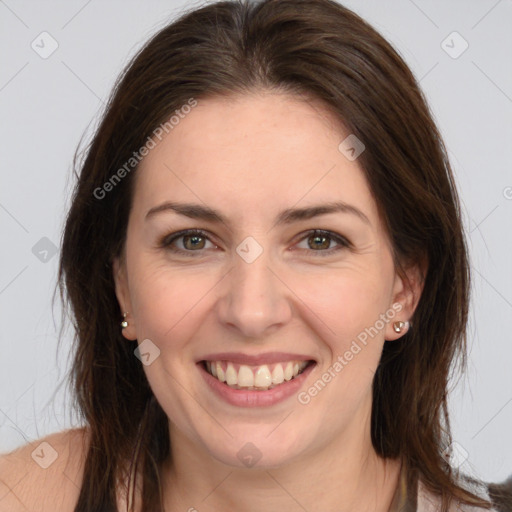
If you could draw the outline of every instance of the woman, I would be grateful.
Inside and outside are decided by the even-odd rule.
[[[258,3],[222,2],[191,11],[158,33],[132,61],[117,84],[83,164],[64,231],[60,270],[61,289],[72,305],[78,343],[73,366],[73,385],[86,428],[66,444],[74,474],[77,495],[60,507],[77,512],[211,510],[374,510],[494,510],[485,485],[460,475],[448,465],[451,443],[447,406],[448,372],[454,358],[464,357],[470,274],[456,191],[445,149],[412,73],[388,43],[353,12],[330,0],[269,0]]]

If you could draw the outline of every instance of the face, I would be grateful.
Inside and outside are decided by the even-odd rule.
[[[147,155],[138,167],[124,255],[113,263],[116,291],[122,313],[127,311],[129,326],[122,331],[126,339],[137,339],[142,353],[149,354],[143,367],[156,398],[170,419],[171,439],[185,438],[204,458],[239,467],[248,466],[243,454],[256,455],[256,466],[278,466],[327,449],[342,442],[370,443],[371,385],[384,344],[404,335],[393,330],[393,321],[408,321],[415,307],[413,292],[395,272],[391,249],[374,200],[357,159],[350,161],[338,147],[349,134],[320,104],[281,94],[262,93],[234,98],[220,98],[201,101]],[[231,387],[207,373],[201,361],[219,359],[222,371],[235,383]],[[314,361],[292,380],[286,380],[288,361]],[[343,202],[344,208],[325,213],[310,209]],[[193,204],[198,208],[156,208],[168,203]],[[258,389],[248,391],[252,377],[256,377]]]

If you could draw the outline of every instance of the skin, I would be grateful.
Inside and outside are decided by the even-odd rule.
[[[114,261],[116,293],[122,313],[129,312],[123,335],[130,340],[151,340],[160,350],[160,356],[144,368],[153,392],[169,418],[172,458],[162,470],[166,511],[188,510],[303,511],[387,511],[397,486],[401,461],[380,459],[372,447],[370,432],[372,381],[384,345],[404,335],[393,332],[392,321],[410,319],[421,293],[420,269],[409,267],[406,281],[396,274],[389,242],[361,167],[338,150],[339,143],[349,134],[321,103],[294,96],[261,91],[249,95],[202,100],[145,158],[139,167],[123,257]],[[270,407],[242,408],[229,405],[210,392],[194,364],[197,359],[211,352],[232,351],[256,354],[275,350],[309,355],[318,362],[301,390],[307,390],[349,347],[358,334],[374,324],[394,303],[402,309],[306,406],[293,397]],[[341,199],[365,213],[369,224],[352,214],[337,212],[277,227],[273,219],[285,208],[311,206]],[[167,210],[145,219],[148,210],[167,201],[199,203],[219,211],[228,219],[226,224],[192,219]],[[158,244],[158,240],[179,230],[203,229],[211,235],[196,248],[181,237],[172,246],[189,252],[181,256]],[[237,254],[236,247],[249,235],[263,247],[263,253],[250,265]],[[316,229],[329,230],[349,240],[352,246],[344,247],[331,238],[319,250],[308,231]],[[252,468],[245,467],[236,454],[249,441],[263,454]]]

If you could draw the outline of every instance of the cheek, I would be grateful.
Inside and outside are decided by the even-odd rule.
[[[379,275],[368,270],[367,272],[334,272],[326,279],[309,281],[306,286],[302,288],[304,295],[304,302],[316,313],[326,326],[336,344],[345,345],[367,328],[375,325],[381,315],[390,307],[389,300],[391,288],[384,274]],[[380,321],[377,325],[383,327]]]
[[[367,273],[356,272],[331,275],[329,280],[323,283],[311,282],[308,288],[304,290],[308,305],[315,315],[309,315],[317,333],[321,332],[327,355],[317,376],[318,381],[324,382],[305,391],[313,396],[322,395],[317,402],[319,409],[318,414],[324,415],[325,424],[332,423],[332,417],[352,418],[363,403],[371,397],[372,382],[381,357],[384,341],[384,323],[381,318],[389,309],[390,286],[387,278],[368,271]],[[332,429],[338,428],[333,424]]]
[[[185,335],[184,329],[191,325],[199,325],[195,321],[201,310],[201,303],[216,284],[216,278],[210,273],[200,272],[189,269],[169,268],[169,266],[148,261],[140,261],[132,270],[133,281],[131,282],[132,296],[132,303],[137,316],[137,328],[141,335],[161,343],[166,343],[172,339],[176,340],[181,339],[180,334]]]

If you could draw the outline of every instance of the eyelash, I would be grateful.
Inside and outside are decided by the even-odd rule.
[[[159,247],[167,249],[174,253],[195,257],[200,256],[203,250],[191,251],[187,251],[182,249],[172,248],[171,244],[175,241],[185,236],[197,236],[204,238],[213,243],[206,232],[200,229],[190,229],[177,232],[173,234],[164,236],[159,243]],[[313,236],[324,236],[334,241],[340,245],[334,249],[320,250],[311,250],[303,249],[308,252],[317,253],[315,256],[325,257],[346,248],[350,248],[351,246],[350,242],[342,236],[330,231],[316,229],[306,232],[304,236],[300,239],[298,243]],[[196,252],[199,254],[192,254]]]

